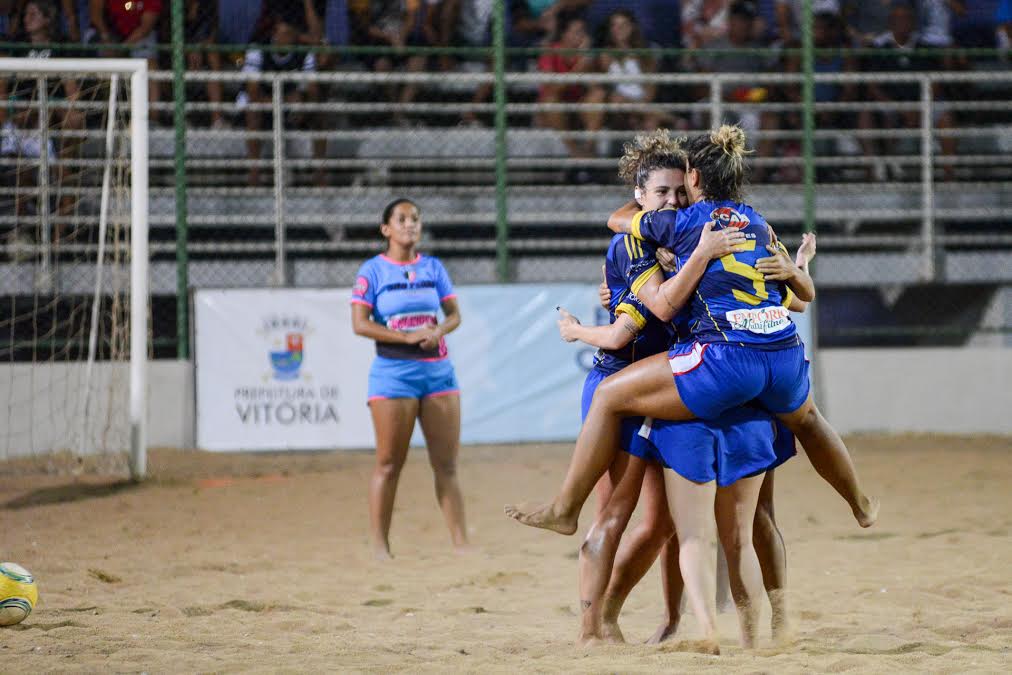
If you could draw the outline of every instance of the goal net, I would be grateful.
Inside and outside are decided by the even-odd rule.
[[[86,461],[105,471],[126,472],[139,479],[145,473],[145,368],[148,355],[147,154],[147,71],[143,59],[16,59],[0,58],[0,248],[0,460],[44,455],[55,464],[69,460],[72,468]]]

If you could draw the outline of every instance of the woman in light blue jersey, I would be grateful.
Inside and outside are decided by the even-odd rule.
[[[396,199],[383,211],[381,231],[387,242],[387,251],[366,261],[360,269],[351,296],[354,333],[375,340],[377,355],[370,370],[368,400],[376,437],[376,464],[369,487],[370,533],[376,557],[385,559],[390,557],[389,533],[399,473],[405,462],[416,419],[420,420],[435,478],[436,495],[457,549],[468,547],[463,501],[455,470],[460,440],[460,398],[456,376],[443,337],[460,326],[460,313],[450,277],[439,259],[417,253],[422,227],[419,208],[409,199]]]

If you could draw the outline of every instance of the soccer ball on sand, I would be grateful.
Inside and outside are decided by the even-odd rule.
[[[8,626],[16,624],[23,620],[30,614],[38,599],[38,591],[33,575],[18,564],[3,561],[0,565],[0,626]]]

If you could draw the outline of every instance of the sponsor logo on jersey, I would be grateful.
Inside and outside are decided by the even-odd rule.
[[[738,330],[761,334],[771,334],[786,329],[791,323],[788,310],[780,305],[760,308],[729,310],[725,316],[732,330]]]
[[[416,281],[417,275],[416,271],[413,269],[404,269],[404,275],[406,279],[407,279],[409,283],[413,283]]]
[[[437,318],[435,314],[430,312],[419,312],[417,313],[405,313],[392,315],[387,320],[387,326],[389,329],[403,332],[412,332],[428,326],[437,325]]]
[[[749,218],[745,215],[730,207],[720,207],[711,211],[710,219],[713,220],[718,228],[725,227],[730,227],[738,229],[745,229],[750,223]]]

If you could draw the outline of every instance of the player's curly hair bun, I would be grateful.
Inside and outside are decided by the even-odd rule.
[[[737,125],[723,125],[712,132],[695,137],[687,145],[688,164],[690,168],[698,170],[701,175],[703,192],[707,199],[718,201],[729,200],[742,202],[746,180],[745,157],[748,153],[745,132]]]
[[[619,177],[631,186],[643,187],[652,172],[659,169],[684,169],[686,158],[682,145],[686,139],[681,137],[673,138],[667,129],[660,128],[652,132],[637,135],[634,140],[623,145],[623,155],[619,161]]]

